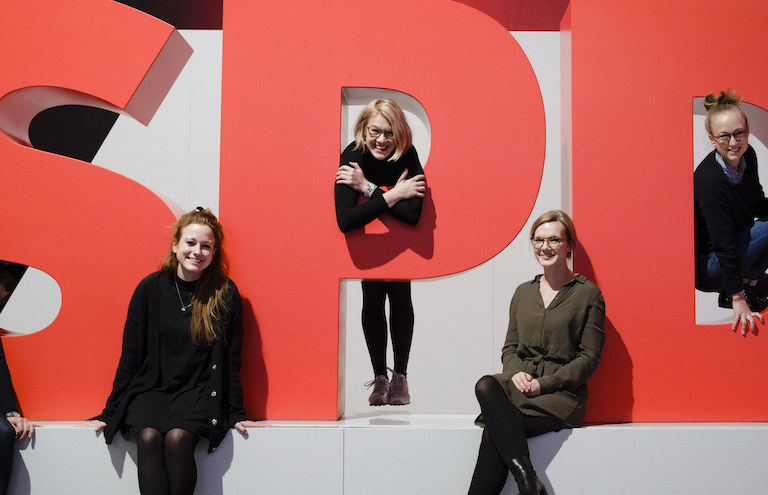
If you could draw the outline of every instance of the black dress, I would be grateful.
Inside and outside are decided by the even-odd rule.
[[[174,274],[155,272],[140,282],[130,303],[124,331],[121,359],[118,365],[112,390],[102,414],[94,418],[105,422],[105,440],[110,444],[115,433],[120,430],[126,438],[131,438],[144,427],[152,427],[163,432],[176,428],[181,428],[205,438],[209,438],[209,452],[214,451],[233,424],[247,419],[243,404],[243,395],[239,375],[241,364],[240,352],[242,341],[242,305],[236,285],[230,280],[227,298],[228,311],[217,324],[217,337],[210,346],[196,346],[189,335],[191,308],[181,311],[182,303],[189,304],[196,283],[184,283]]]
[[[191,307],[181,310],[183,300],[185,305],[191,301],[197,282],[185,282],[176,276],[173,284],[161,284],[159,307],[159,336],[160,352],[159,381],[156,388],[138,394],[127,407],[123,435],[130,440],[143,428],[152,427],[163,433],[175,428],[181,428],[202,437],[208,438],[206,386],[209,379],[209,363],[211,359],[211,346],[197,346],[190,337]]]

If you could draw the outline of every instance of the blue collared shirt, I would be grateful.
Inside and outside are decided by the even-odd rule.
[[[720,165],[727,177],[729,181],[734,184],[740,184],[743,178],[744,171],[746,166],[745,161],[743,155],[740,159],[738,170],[734,171],[724,160],[718,152],[716,152],[715,156],[716,162]]]

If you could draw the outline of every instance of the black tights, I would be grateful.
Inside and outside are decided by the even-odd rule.
[[[553,418],[526,416],[510,401],[502,387],[494,377],[486,375],[477,382],[476,393],[485,424],[476,465],[469,491],[469,495],[499,494],[503,488],[509,471],[508,463],[514,458],[529,457],[527,439],[544,433],[561,429],[563,424],[558,420]]]
[[[362,281],[363,299],[362,324],[366,342],[374,371],[374,375],[386,375],[387,323],[385,313],[385,298],[389,296],[390,306],[390,328],[394,358],[394,370],[399,373],[406,374],[414,327],[414,315],[411,297],[411,287],[410,282],[396,282]]]
[[[139,488],[142,495],[193,495],[197,479],[197,472],[194,455],[195,446],[199,440],[198,436],[182,429],[176,428],[171,430],[164,434],[154,428],[146,427],[136,435],[137,447]]]

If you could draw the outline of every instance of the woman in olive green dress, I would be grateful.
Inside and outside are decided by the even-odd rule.
[[[518,287],[511,301],[509,327],[502,353],[503,370],[501,374],[484,376],[476,384],[476,393],[482,413],[477,422],[485,426],[469,495],[500,494],[510,470],[517,483],[520,495],[547,494],[546,489],[536,475],[529,456],[527,438],[553,431],[581,426],[584,418],[584,407],[587,397],[586,381],[599,364],[604,340],[603,328],[605,313],[604,301],[600,289],[582,275],[573,273],[568,264],[576,242],[575,228],[570,217],[559,209],[541,215],[532,225],[531,238],[536,259],[544,273]]]

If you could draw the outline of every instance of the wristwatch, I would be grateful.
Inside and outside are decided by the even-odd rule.
[[[363,193],[366,198],[370,198],[373,193],[377,187],[375,184],[369,182],[366,187]]]

